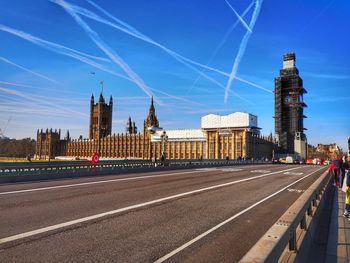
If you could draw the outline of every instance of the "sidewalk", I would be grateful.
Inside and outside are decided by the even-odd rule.
[[[345,203],[345,193],[340,190],[336,190],[334,193],[332,212],[331,217],[328,238],[326,255],[325,262],[328,263],[338,262],[339,263],[346,263],[350,262],[350,220],[342,216],[344,211]]]

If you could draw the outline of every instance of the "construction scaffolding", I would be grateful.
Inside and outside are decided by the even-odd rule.
[[[275,133],[279,148],[278,153],[295,154],[295,147],[294,142],[296,138],[305,141],[306,137],[304,133],[305,127],[304,129],[303,119],[307,117],[304,114],[304,108],[308,106],[304,102],[303,95],[308,92],[303,88],[303,80],[300,78],[298,69],[295,66],[295,53],[287,53],[284,57],[283,69],[280,70],[280,75],[275,78],[275,92],[274,90],[275,98]]]

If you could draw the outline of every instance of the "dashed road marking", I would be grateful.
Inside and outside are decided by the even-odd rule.
[[[303,172],[286,172],[283,174],[288,175],[303,175]]]
[[[232,172],[241,171],[244,169],[236,168],[223,168],[225,169],[220,169],[221,171],[226,172]]]
[[[251,173],[268,173],[272,171],[266,170],[252,170]]]
[[[28,189],[11,191],[5,192],[0,192],[0,196],[3,195],[15,194],[40,191],[57,189],[66,188],[67,188],[90,185],[101,184],[115,182],[128,181],[137,180],[141,180],[145,179],[171,176],[176,175],[180,175],[187,174],[196,173],[196,171],[189,171],[185,172],[181,172],[164,174],[151,175],[143,176],[132,177],[122,178],[112,179],[97,181],[87,182],[74,184],[62,185],[45,187]]]

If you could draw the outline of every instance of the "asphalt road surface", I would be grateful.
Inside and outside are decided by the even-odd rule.
[[[169,262],[237,262],[277,220],[296,199],[327,169],[319,166],[269,165],[245,165],[226,167],[155,172],[139,174],[91,177],[15,184],[0,185],[0,262]]]

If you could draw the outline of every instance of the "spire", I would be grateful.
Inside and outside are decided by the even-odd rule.
[[[94,102],[94,95],[92,93],[91,97],[91,101]]]
[[[102,93],[101,91],[99,98],[99,103],[104,103],[105,101]]]
[[[135,122],[133,122],[132,125],[132,130],[133,134],[137,134],[137,128]]]
[[[113,104],[113,99],[111,94],[110,96],[109,103],[110,105]]]
[[[66,140],[70,141],[68,140],[70,140],[70,136],[69,131],[68,129],[66,135]]]
[[[154,103],[154,99],[152,95],[151,100],[150,110],[156,111],[155,110]]]
[[[126,129],[124,130],[126,130],[126,134],[132,134],[132,121],[130,116],[130,114],[126,125]]]
[[[151,104],[150,106],[148,115],[146,119],[146,127],[154,127],[159,128],[159,123],[155,113],[155,110],[153,96],[152,96],[151,100]]]

